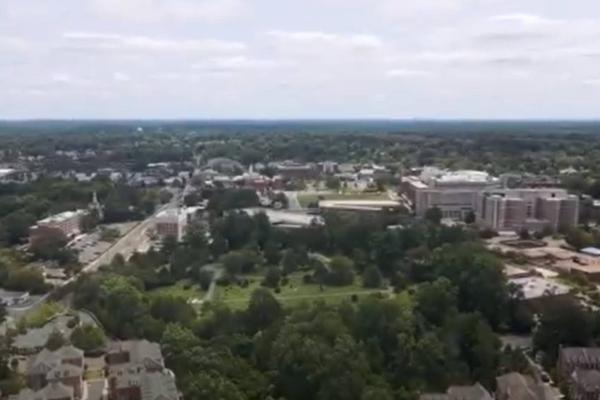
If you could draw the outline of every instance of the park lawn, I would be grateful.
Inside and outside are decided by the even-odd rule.
[[[320,194],[312,193],[299,193],[297,197],[301,207],[306,208],[310,203],[314,203],[320,198],[326,200],[388,200],[390,199],[387,192],[371,192],[349,191],[342,193],[324,193]]]
[[[57,315],[62,313],[66,309],[61,303],[51,302],[46,302],[48,303],[43,303],[31,311],[22,319],[18,322],[23,326],[27,328],[38,328],[43,326],[51,319]]]
[[[288,277],[289,283],[280,287],[280,293],[275,293],[275,290],[270,289],[275,297],[285,306],[293,306],[305,301],[310,301],[319,299],[332,304],[339,303],[345,300],[350,300],[353,295],[360,297],[386,291],[383,289],[366,289],[361,286],[360,279],[357,279],[353,285],[342,287],[337,287],[321,286],[317,284],[304,284],[302,280],[303,273],[295,273]],[[215,300],[222,302],[233,309],[244,309],[247,305],[253,291],[261,286],[262,276],[249,276],[250,284],[245,288],[236,285],[232,285],[227,287],[218,287]]]
[[[159,288],[151,290],[149,293],[152,296],[170,296],[183,298],[188,299],[194,298],[198,299],[202,299],[206,293],[197,284],[193,284],[186,280],[181,280],[172,285]]]

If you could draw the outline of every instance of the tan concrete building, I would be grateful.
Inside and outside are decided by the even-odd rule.
[[[162,211],[155,216],[155,228],[158,235],[162,237],[172,236],[179,240],[183,238],[187,224],[187,214],[178,208],[176,209],[170,209]]]
[[[513,189],[489,190],[481,192],[478,197],[477,212],[477,220],[480,225],[500,231],[505,230],[516,230],[524,228],[532,230],[538,230],[549,228],[555,231],[561,228],[576,225],[578,221],[579,200],[576,196],[568,194],[567,190],[555,188],[548,188],[544,189]]]
[[[427,167],[422,170],[420,176],[410,176],[402,179],[401,188],[407,196],[413,203],[416,215],[422,218],[428,209],[436,207],[442,211],[443,218],[462,220],[471,212],[475,211],[477,206],[479,193],[486,189],[499,186],[499,180],[485,172],[469,170],[450,171]]]
[[[77,210],[75,211],[68,211],[58,214],[52,216],[39,221],[34,226],[30,227],[29,234],[30,232],[29,239],[30,245],[35,243],[37,239],[51,235],[62,234],[68,237],[80,233],[81,218],[86,214],[86,210]]]

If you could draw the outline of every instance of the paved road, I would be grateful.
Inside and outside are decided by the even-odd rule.
[[[213,279],[210,285],[208,290],[203,299],[203,302],[212,301],[216,292],[217,281],[223,276],[223,271],[222,267],[218,264],[213,264],[203,267],[210,270],[213,272]]]
[[[283,193],[287,196],[288,202],[288,209],[291,210],[301,210],[303,209],[300,204],[298,200],[298,193],[295,191],[287,191]]]
[[[91,273],[97,271],[100,266],[110,263],[116,254],[121,254],[127,258],[129,256],[146,240],[146,230],[153,224],[155,216],[160,212],[167,209],[175,207],[175,201],[173,201],[159,208],[154,214],[138,224],[122,237],[115,242],[109,249],[82,269],[82,273]]]

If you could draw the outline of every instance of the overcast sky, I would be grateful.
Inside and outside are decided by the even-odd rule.
[[[600,118],[600,0],[154,0],[0,0],[0,118]]]

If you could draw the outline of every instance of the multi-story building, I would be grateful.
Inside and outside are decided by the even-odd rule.
[[[561,228],[576,225],[578,221],[579,200],[576,196],[568,194],[566,190],[554,188],[547,188],[543,189],[513,189],[487,190],[480,193],[478,197],[477,212],[477,220],[480,225],[497,230],[515,230],[523,228],[537,230],[549,228],[555,231]]]
[[[476,210],[479,193],[486,189],[499,186],[499,180],[483,171],[464,170],[452,172],[435,168],[424,168],[419,176],[409,176],[402,179],[401,188],[412,202],[417,216],[423,217],[428,209],[436,207],[441,210],[443,218],[462,220],[469,214]]]
[[[285,162],[271,164],[270,166],[274,167],[278,175],[280,175],[285,179],[315,179],[319,175],[319,171],[316,164],[308,163],[306,164],[302,163],[298,163],[290,161],[283,161]]]
[[[524,228],[535,230],[540,230],[547,227],[555,231],[563,227],[567,227],[578,224],[579,202],[577,197],[568,194],[564,189],[552,188],[532,188],[504,189],[500,187],[501,181],[485,172],[468,170],[451,172],[429,167],[423,169],[419,176],[408,176],[403,178],[400,189],[413,204],[416,216],[423,217],[429,208],[440,208],[443,218],[463,220],[471,213],[475,213],[478,224],[497,230],[514,230]]]
[[[183,237],[187,223],[187,218],[186,213],[179,208],[170,209],[164,210],[158,213],[155,218],[155,228],[158,235],[162,237],[172,236],[179,240]]]
[[[34,226],[30,227],[29,234],[29,240],[30,244],[34,244],[37,239],[58,234],[69,237],[80,232],[81,219],[86,214],[86,210],[77,210],[75,211],[68,211],[48,217],[37,222]]]

